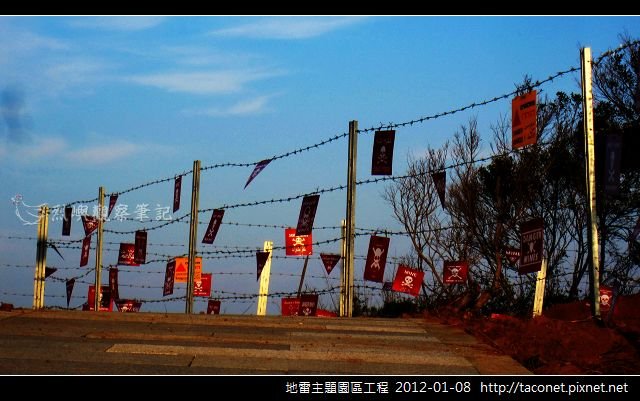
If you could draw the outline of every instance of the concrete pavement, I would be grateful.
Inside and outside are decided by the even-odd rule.
[[[273,316],[193,315],[176,314],[61,311],[17,311],[0,313],[0,374],[110,374],[121,375],[142,374],[146,375],[253,374],[265,375],[286,374],[444,375],[503,374],[515,375],[531,373],[509,357],[499,352],[457,328],[419,319],[337,318],[313,318]]]

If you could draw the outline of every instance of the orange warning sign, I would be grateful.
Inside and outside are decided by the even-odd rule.
[[[188,257],[175,257],[176,264],[174,278],[174,282],[179,283],[187,283],[188,267]],[[194,281],[201,281],[202,261],[202,257],[196,257],[195,269],[194,276]]]
[[[515,97],[512,101],[512,149],[520,148],[529,145],[535,144],[537,140],[537,106],[536,101],[538,92],[534,90],[526,94]]]

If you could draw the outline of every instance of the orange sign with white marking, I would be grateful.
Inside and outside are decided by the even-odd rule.
[[[535,144],[537,140],[537,92],[534,90],[523,95],[515,97],[512,101],[512,149],[520,148],[529,145]]]
[[[176,257],[175,259],[176,263],[174,279],[174,282],[179,283],[187,283],[188,267],[188,257]],[[196,257],[194,277],[194,281],[201,281],[202,261],[202,257]]]

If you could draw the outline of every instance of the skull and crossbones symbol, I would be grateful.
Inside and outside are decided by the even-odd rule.
[[[306,206],[303,213],[301,224],[305,228],[309,226],[311,218],[311,208],[310,206]]]
[[[381,268],[380,263],[381,256],[384,252],[384,248],[373,248],[374,258],[372,265],[371,263],[371,268],[378,270]]]
[[[462,278],[459,274],[461,270],[462,269],[456,266],[452,266],[454,267],[449,267],[450,274],[450,278],[456,278],[462,280]]]
[[[386,164],[388,163],[386,151],[386,147],[384,145],[380,148],[378,156],[378,163],[381,164]]]
[[[610,296],[607,294],[601,294],[600,297],[600,302],[601,306],[609,306],[610,304]]]
[[[414,282],[413,284],[414,278],[411,276],[405,276],[403,282],[401,282],[401,287],[408,289],[413,289]]]

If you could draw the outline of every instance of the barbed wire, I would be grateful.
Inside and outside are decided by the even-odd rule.
[[[497,96],[469,104],[458,108],[421,117],[406,121],[397,123],[389,123],[358,130],[358,133],[372,132],[378,130],[399,128],[421,123],[490,104],[503,99],[506,99],[518,94],[518,89]],[[343,132],[314,144],[299,148],[258,161],[246,163],[231,162],[219,163],[201,167],[201,171],[224,167],[249,167],[257,165],[260,161],[265,160],[272,161],[292,156],[307,151],[318,148],[342,138],[347,137],[348,133]],[[175,174],[166,178],[158,179],[134,186],[124,190],[113,192],[107,195],[116,195],[125,194],[142,188],[172,180],[178,177],[186,176],[192,173],[190,169],[179,174]],[[529,85],[531,89],[539,87],[565,75],[580,70],[580,67],[573,67],[559,71],[542,80],[538,80]],[[605,58],[614,55],[623,50],[636,45],[640,42],[636,40],[625,45],[622,45],[615,49],[611,49],[604,52],[594,61],[595,66]],[[76,204],[97,202],[98,197],[88,200],[67,202],[65,206],[71,206]]]
[[[105,196],[116,195],[121,195],[138,190],[143,188],[161,183],[168,182],[174,180],[179,177],[184,177],[192,174],[192,170],[187,170],[183,172],[169,177],[168,177],[151,181],[120,191],[111,193]]]
[[[448,115],[452,115],[463,111],[490,104],[499,101],[499,100],[511,98],[519,93],[518,88],[516,90],[488,99],[470,104],[459,108],[444,112],[438,113],[399,123],[380,124],[379,126],[358,130],[361,132],[370,132],[378,130],[391,129],[409,126],[431,120],[437,119]],[[545,79],[536,81],[530,85],[531,89],[539,87],[548,82],[550,82],[564,75],[580,70],[580,67],[570,67],[569,69],[563,70],[551,75]]]
[[[45,280],[49,279],[49,280],[61,282],[65,282],[69,280],[74,280],[78,283],[83,282],[79,280],[85,277],[94,272],[94,270],[90,269],[84,273],[74,277],[68,278],[63,278],[55,277],[52,275],[45,279]],[[88,284],[92,284],[94,283],[90,283]]]
[[[358,133],[409,126],[489,104],[518,94],[518,89],[499,96],[452,110],[422,117],[413,120],[397,123],[380,124],[379,126],[358,130]],[[422,173],[373,178],[359,181],[355,184],[360,185],[402,179],[411,178],[465,165],[485,162],[499,156],[495,155],[488,157],[455,164]],[[284,198],[235,204],[222,207],[222,209],[227,209],[273,203],[290,202],[311,194],[319,194],[346,189],[346,184],[315,191],[305,194]],[[348,135],[348,133],[343,133],[318,143],[301,148],[275,156],[267,160],[275,160],[287,157],[322,146]],[[145,187],[172,180],[179,176],[186,176],[192,172],[188,171],[170,177],[151,181],[117,192],[108,195],[125,194]],[[120,234],[132,234],[140,230],[151,231],[182,221],[191,215],[189,213],[181,217],[158,226],[146,227],[137,230],[121,231],[105,229],[105,233]],[[562,76],[580,70],[576,66],[552,75],[541,81],[537,81],[529,86],[535,88]],[[640,41],[635,41],[626,45],[604,52],[594,61],[596,65],[606,57],[611,56],[631,46],[638,45]],[[243,249],[202,252],[206,255],[221,254],[225,256],[253,252],[249,247]],[[226,163],[206,166],[200,169],[205,170],[226,166],[245,167],[253,166],[257,163]],[[289,228],[279,225],[229,223],[221,223],[232,225],[269,228]],[[366,229],[368,233],[374,232],[390,235],[411,235],[409,232]],[[80,203],[89,203],[97,201],[97,197],[87,201],[75,201],[65,205],[69,206]],[[314,246],[339,241],[341,238],[313,243]],[[29,265],[13,265],[3,264],[4,267],[34,267]],[[26,239],[29,237],[7,236],[11,239]],[[159,259],[149,261],[145,264],[166,261]],[[62,240],[53,240],[49,243],[62,244]],[[160,246],[186,246],[182,244],[159,245]],[[174,257],[169,255],[150,253],[152,255]],[[287,249],[286,246],[273,248],[275,250]],[[84,277],[93,270],[89,270],[79,277]],[[199,210],[203,212],[214,210],[212,208]],[[83,239],[69,240],[68,242],[79,242]],[[356,233],[356,235],[368,235],[365,233]],[[509,153],[514,153],[521,150],[513,150]],[[63,280],[56,277],[51,277],[55,280]],[[166,302],[169,300],[161,300],[157,302]],[[340,227],[329,227],[334,230]],[[157,287],[141,287],[145,288],[159,288]],[[111,241],[109,244],[118,244]],[[280,257],[274,254],[273,258]],[[205,221],[199,224],[207,224]],[[565,274],[573,274],[573,271]],[[323,227],[317,229],[330,228]]]
[[[513,154],[525,152],[526,149],[512,149],[500,154],[493,155],[468,161],[464,161],[449,164],[440,168],[435,168],[422,172],[392,176],[384,176],[356,181],[356,186],[381,182],[400,180],[410,178],[414,178],[431,174],[464,166],[482,163],[497,158],[502,157],[506,154]],[[215,208],[199,209],[198,212],[203,213],[210,212],[216,209],[231,209],[245,207],[249,207],[269,204],[290,202],[296,200],[312,195],[318,195],[347,189],[347,185],[336,185],[336,186],[319,189],[309,192],[281,198],[274,198],[267,200],[256,201],[225,205]],[[541,141],[534,146],[543,146],[549,144]]]
[[[135,191],[143,188],[162,183],[174,180],[178,177],[184,177],[192,174],[192,170],[187,170],[181,173],[172,175],[172,176],[164,178],[152,180],[120,191],[116,191],[109,193],[105,194],[105,198],[112,195],[121,195]],[[98,201],[98,197],[88,200],[79,200],[62,204],[65,206],[70,206],[87,203],[89,204]]]
[[[592,63],[597,66],[604,58],[613,56],[622,51],[634,46],[640,45],[640,40],[635,40],[626,44],[622,44],[618,46],[618,47],[614,49],[610,49],[604,52],[594,60],[593,61]]]
[[[125,231],[121,231],[109,229],[103,229],[104,232],[113,234],[122,235],[134,234],[138,231],[151,231],[159,229],[167,226],[173,224],[177,223],[185,219],[191,215],[190,212],[176,219],[173,219],[159,225],[155,226],[138,228],[139,229]]]
[[[307,146],[303,147],[264,159],[263,160],[267,160],[272,161],[288,157],[307,151],[318,148],[325,145],[345,137],[349,135],[348,131],[347,133],[342,133],[321,141],[312,145]],[[254,162],[250,163],[222,163],[206,166],[201,168],[203,171],[217,168],[226,167],[249,167],[257,165],[262,160]]]

